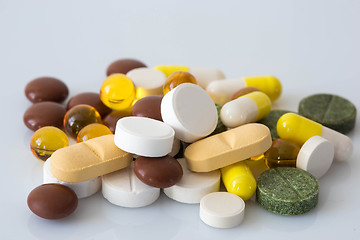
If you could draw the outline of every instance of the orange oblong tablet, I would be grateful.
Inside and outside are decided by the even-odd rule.
[[[95,177],[104,175],[121,169],[129,166],[132,160],[133,156],[129,153],[122,150],[117,147],[114,142],[114,135],[106,135],[91,139],[84,142],[74,144],[58,150],[62,151],[55,151],[52,155],[50,166],[51,173],[58,179],[62,181],[71,183],[85,181]]]
[[[184,154],[188,164],[189,169],[196,172],[209,172],[249,158],[263,153],[271,147],[272,141],[270,131],[268,127],[262,124],[254,123],[249,123],[212,136],[198,141],[189,145],[186,149]]]

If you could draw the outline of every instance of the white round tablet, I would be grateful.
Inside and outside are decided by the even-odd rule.
[[[131,208],[147,206],[151,204],[157,200],[160,194],[160,189],[149,186],[140,181],[135,174],[133,170],[133,164],[127,168],[102,176],[102,194],[107,200],[113,204],[123,207],[133,207]]]
[[[176,184],[171,187],[163,189],[164,193],[170,198],[175,200],[179,202],[192,204],[195,203],[199,203],[202,198],[206,195],[210,193],[219,191],[220,185],[220,170],[213,171],[204,173],[198,173],[190,171],[187,167],[187,164],[185,158],[180,158],[178,160],[182,167],[183,171],[183,175],[180,181]]]
[[[140,156],[153,157],[160,157],[166,155],[172,151],[174,135],[175,133],[173,129],[168,125],[160,121],[144,117],[126,117],[119,119],[116,126],[114,139],[115,145],[124,151],[135,154]]]
[[[185,142],[193,142],[210,134],[215,130],[218,118],[216,107],[213,101],[204,89],[197,85],[189,83],[183,83],[173,89],[164,96],[161,103],[161,114],[164,122],[170,125],[175,131],[175,136],[179,139]]]
[[[244,217],[245,208],[245,204],[243,200],[238,196],[232,193],[226,192],[215,192],[206,195],[201,199],[200,204],[200,217],[203,222],[213,227],[218,228],[231,228],[236,226],[240,224]]]
[[[56,183],[64,185],[72,189],[76,194],[79,199],[88,197],[94,194],[100,190],[101,186],[101,178],[99,177],[93,178],[85,181],[74,183],[70,183],[61,181],[54,177],[50,170],[50,166],[51,158],[50,156],[45,162],[43,166],[43,184],[50,183]]]
[[[296,162],[296,167],[307,171],[311,174],[318,179],[322,177],[329,169],[333,161],[334,157],[334,145],[329,141],[322,137],[318,136],[313,136],[304,143],[299,152]]]

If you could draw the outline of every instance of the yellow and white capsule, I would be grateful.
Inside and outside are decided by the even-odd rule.
[[[176,71],[185,71],[191,73],[195,78],[199,86],[206,90],[206,86],[211,82],[215,80],[224,79],[225,77],[222,71],[218,69],[214,68],[198,67],[191,67],[179,65],[159,65],[154,67],[154,68],[163,72],[166,76],[167,77],[171,74]]]
[[[277,131],[280,138],[302,145],[310,138],[314,136],[320,136],[326,139],[331,142],[334,146],[335,153],[334,160],[341,161],[345,161],[350,158],[353,151],[353,145],[351,139],[345,135],[334,130],[326,127],[314,121],[294,113],[287,113],[280,117],[277,123]]]
[[[242,96],[227,103],[221,108],[220,115],[221,120],[226,127],[232,128],[240,126],[244,124],[257,121],[263,118],[269,114],[271,109],[271,102],[269,97],[265,93],[257,91]]]
[[[276,77],[272,76],[256,76],[252,77],[247,77],[230,79],[220,80],[213,81],[207,85],[206,90],[212,98],[214,102],[222,106],[227,102],[231,100],[234,93],[240,89],[247,87],[255,87],[263,92],[273,101],[279,98],[281,94],[282,88],[280,81]]]

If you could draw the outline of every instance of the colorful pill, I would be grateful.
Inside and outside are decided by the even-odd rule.
[[[301,116],[294,113],[287,113],[280,117],[277,124],[277,130],[280,138],[291,141],[300,145],[304,144],[308,139],[314,136],[320,136],[330,141],[334,146],[335,150],[335,154],[334,159],[338,161],[346,161],[351,155],[353,151],[353,146],[352,142],[350,138],[336,131],[326,127],[316,122]]]
[[[222,108],[220,114],[220,118],[224,125],[231,128],[239,126],[248,123],[257,121],[263,118],[269,114],[271,109],[271,102],[269,98],[264,92],[256,91],[245,95],[236,99],[226,103]]]
[[[269,150],[264,153],[264,157],[266,165],[270,168],[283,167],[296,167],[296,161],[300,148],[298,145],[292,142],[281,139],[278,139],[273,141],[272,145]]]
[[[220,105],[224,105],[227,102],[231,100],[233,95],[240,89],[247,87],[255,87],[264,92],[273,102],[280,97],[282,89],[280,81],[276,77],[272,76],[256,76],[254,77],[247,77],[230,79],[222,80],[217,80],[210,83],[206,88],[206,90],[212,98],[214,102]]]

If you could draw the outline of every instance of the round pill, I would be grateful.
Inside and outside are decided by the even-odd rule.
[[[334,157],[334,147],[332,143],[322,137],[318,136],[313,136],[304,143],[299,152],[297,158],[296,163],[296,167],[307,171],[311,174],[318,179],[322,177],[329,169],[333,161]]]
[[[205,195],[201,200],[200,203],[200,218],[203,222],[212,227],[219,228],[231,228],[240,225],[244,217],[245,211],[245,204],[243,200],[238,196],[234,194],[226,192],[216,192]]]
[[[107,126],[114,134],[115,132],[116,125],[118,120],[124,117],[129,116],[131,115],[131,111],[124,111],[118,110],[120,111],[114,111],[109,114],[104,118],[103,119],[103,124]]]
[[[44,184],[39,186],[32,190],[28,196],[27,201],[28,206],[32,212],[40,217],[47,219],[58,219],[63,218],[69,215],[74,212],[77,207],[78,203],[78,199],[74,191],[68,187],[60,184]]]
[[[191,73],[184,71],[176,71],[169,75],[165,82],[163,86],[163,93],[164,95],[168,93],[168,92],[181,84],[186,83],[198,84],[197,83],[195,78]]]
[[[305,213],[312,209],[317,205],[319,192],[319,184],[316,178],[309,173],[301,169],[285,167],[278,168],[272,169],[263,172],[258,178],[256,194],[256,198],[259,204],[266,209],[272,212],[283,215],[297,215]]]
[[[158,188],[167,188],[172,186],[179,182],[182,177],[183,173],[182,168],[178,161],[174,158],[169,155],[162,157],[154,157],[152,158],[148,157],[138,156],[134,162],[134,171],[137,177],[144,183],[150,186]]]
[[[355,125],[356,115],[356,108],[353,103],[346,99],[339,96],[328,94],[316,94],[305,98],[300,102],[298,110],[299,114],[330,128],[342,133],[345,134],[349,132],[353,129]]]
[[[206,91],[199,86],[191,83],[183,83],[164,96],[161,103],[161,114],[164,122],[174,128],[176,137],[185,142],[193,142],[210,134],[214,131],[217,125],[217,120],[218,118],[216,106]]]
[[[104,175],[102,179],[102,194],[107,200],[113,204],[123,207],[133,207],[131,208],[147,206],[151,204],[157,200],[160,194],[160,189],[145,184],[138,179],[133,170],[133,165],[132,165],[124,169],[108,174]]]
[[[258,123],[260,123],[266,125],[270,130],[272,138],[272,140],[275,140],[279,138],[279,135],[278,135],[276,126],[279,118],[283,115],[287,113],[289,113],[292,111],[282,110],[271,110],[269,114],[264,118],[258,121]]]
[[[94,138],[99,137],[104,135],[113,134],[110,129],[106,126],[102,124],[98,123],[93,123],[86,126],[80,130],[77,136],[77,142],[81,142]]]
[[[53,126],[58,128],[62,128],[64,116],[66,112],[66,110],[64,106],[58,103],[54,102],[44,101],[46,102],[42,102],[36,103],[29,107],[24,114],[23,119],[25,124],[30,130],[35,131],[40,128],[47,126]]]
[[[34,103],[46,101],[58,102],[60,103],[64,101],[67,97],[69,92],[67,87],[65,83],[58,79],[51,77],[40,77],[31,81],[26,85],[25,90],[25,95],[30,101]]]
[[[142,117],[146,117],[161,121],[162,121],[161,112],[161,106],[162,96],[146,96],[135,103],[132,109],[132,115],[135,116]]]
[[[139,60],[126,58],[127,59],[120,59],[113,62],[109,65],[106,71],[106,75],[109,76],[112,74],[119,73],[125,74],[131,70],[136,68],[145,67],[147,66]]]
[[[164,123],[160,121],[144,117],[125,117],[120,119],[117,123],[116,127],[114,140],[116,146],[125,151],[131,153],[141,156],[153,157],[157,157],[164,156],[171,152],[172,149],[174,136],[175,132],[171,127]]]

